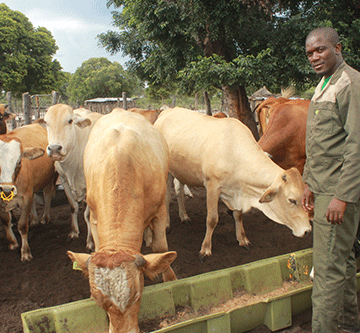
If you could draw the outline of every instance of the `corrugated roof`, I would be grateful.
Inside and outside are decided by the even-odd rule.
[[[122,102],[123,100],[123,98],[111,97],[109,98],[96,98],[88,100],[85,100],[85,103],[99,103],[114,102],[118,102],[116,101]],[[137,98],[127,98],[128,101],[132,101],[136,99]]]

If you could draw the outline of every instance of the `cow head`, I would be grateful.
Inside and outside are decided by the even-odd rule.
[[[310,233],[311,227],[308,216],[301,204],[301,200],[304,189],[304,185],[299,171],[295,167],[288,170],[281,170],[273,182],[266,190],[259,201],[262,204],[260,209],[270,218],[276,222],[285,225],[290,228],[295,236],[302,237]]]
[[[16,117],[16,114],[12,113],[8,111],[8,105],[2,104],[0,104],[0,134],[5,134],[7,131],[6,121],[10,120]]]
[[[47,154],[55,161],[60,161],[64,159],[69,151],[76,146],[77,137],[76,132],[77,128],[84,128],[91,125],[91,120],[86,117],[86,112],[75,112],[70,106],[62,104],[57,104],[50,107],[45,115],[44,120],[48,135],[48,140],[49,144],[47,148]]]
[[[23,148],[21,143],[19,139],[9,137],[5,137],[0,140],[0,156],[2,157],[0,160],[0,196],[3,202],[8,201],[17,194],[17,189],[14,183],[15,183],[20,171],[22,163],[24,159],[31,160],[41,157],[46,152],[40,148]]]
[[[174,260],[177,254],[173,251],[164,253],[150,254],[143,256],[139,254],[133,254],[123,251],[114,252],[106,251],[100,251],[91,255],[75,253],[68,251],[67,253],[71,260],[78,265],[83,272],[89,277],[89,281],[91,294],[95,301],[107,312],[109,319],[109,332],[114,333],[136,333],[140,332],[138,325],[138,316],[144,283],[144,273],[151,278],[167,269]]]

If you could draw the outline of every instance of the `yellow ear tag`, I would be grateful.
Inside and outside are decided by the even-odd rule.
[[[6,194],[2,191],[0,196],[3,201],[10,201],[14,198],[14,194],[12,190],[8,196],[6,196]]]
[[[79,262],[74,261],[76,262],[73,262],[73,270],[82,270],[78,263]]]

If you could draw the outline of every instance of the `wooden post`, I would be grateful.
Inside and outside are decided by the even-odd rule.
[[[23,93],[22,96],[22,104],[24,115],[25,125],[27,124],[31,124],[31,111],[30,107],[31,105],[30,94],[28,93]]]
[[[123,103],[123,109],[127,110],[127,100],[126,93],[124,92],[122,93]]]
[[[57,104],[58,100],[58,92],[56,91],[52,91],[52,105],[53,105]]]
[[[211,104],[209,96],[207,91],[204,91],[203,93],[205,106],[206,112],[206,114],[211,116],[212,114],[211,108]]]
[[[6,94],[6,98],[8,106],[8,110],[12,113],[14,113],[14,111],[12,107],[12,94],[11,92],[7,92]],[[11,120],[11,130],[14,130],[16,127],[16,117]]]

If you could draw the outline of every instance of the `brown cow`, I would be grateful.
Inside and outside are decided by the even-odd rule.
[[[22,238],[21,257],[21,261],[30,261],[32,257],[28,241],[29,216],[32,209],[34,209],[33,202],[33,197],[35,193],[43,189],[45,202],[45,208],[42,223],[46,223],[50,218],[49,214],[50,208],[51,198],[54,193],[57,174],[55,170],[53,161],[45,154],[44,156],[47,145],[47,136],[46,129],[42,126],[38,124],[32,124],[18,128],[7,134],[0,135],[0,194],[1,198],[0,203],[0,216],[5,228],[7,238],[10,244],[9,247],[12,250],[18,248],[18,243],[13,233],[11,226],[11,216],[10,211],[19,206],[20,208],[20,217],[18,223],[18,230]]]
[[[229,117],[224,113],[222,112],[218,112],[212,115],[212,116],[216,118],[225,118]]]
[[[87,193],[87,201],[90,208],[91,227],[95,242],[95,252],[91,255],[68,252],[69,257],[78,263],[84,272],[88,272],[91,294],[96,302],[108,312],[110,333],[140,332],[138,326],[138,315],[144,283],[143,273],[151,277],[162,272],[164,281],[175,280],[176,277],[170,265],[176,257],[176,252],[168,251],[166,236],[167,211],[166,206],[166,186],[169,158],[168,148],[162,135],[142,115],[115,108],[110,114],[105,115],[97,121],[90,134],[84,153],[84,165]],[[154,253],[142,256],[140,252],[144,231],[149,226],[153,234],[151,247]]]
[[[7,111],[8,105],[2,104],[0,104],[0,134],[4,134],[7,133],[7,128],[6,121],[13,119],[16,115]]]
[[[256,107],[256,111],[259,124],[259,133],[260,137],[263,135],[269,123],[271,115],[274,110],[278,105],[282,104],[286,104],[299,105],[300,107],[304,107],[308,108],[310,101],[302,99],[291,99],[284,97],[270,97],[262,102]]]
[[[287,102],[274,104],[271,108],[272,109],[270,119],[265,131],[258,142],[261,148],[266,152],[271,155],[272,160],[277,164],[284,169],[288,169],[292,167],[296,167],[302,175],[306,158],[305,149],[306,121],[308,108],[311,100],[291,100]]]
[[[140,114],[146,118],[151,124],[154,124],[162,110],[150,110],[137,108],[133,108],[128,110],[130,112],[132,112]]]

